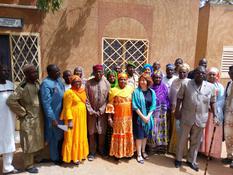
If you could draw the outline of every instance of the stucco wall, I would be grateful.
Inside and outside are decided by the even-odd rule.
[[[91,65],[102,62],[101,53],[101,39],[105,36],[131,38],[139,38],[148,39],[150,44],[149,53],[149,62],[152,63],[156,60],[159,60],[164,68],[166,63],[174,62],[175,58],[181,57],[193,67],[195,58],[199,5],[199,0],[190,0],[186,1],[182,0],[163,0],[159,1],[151,0],[64,0],[63,7],[58,12],[43,14],[35,10],[9,9],[0,10],[0,16],[20,17],[24,18],[25,24],[23,31],[36,31],[40,32],[41,38],[41,51],[43,76],[46,76],[45,69],[46,65],[50,63],[55,63],[59,65],[62,70],[67,69],[72,69],[78,65],[84,66],[86,74],[91,74]],[[0,28],[0,32],[6,29]]]
[[[42,47],[43,67],[49,63],[56,62],[63,68],[73,69],[77,65],[84,66],[88,75],[91,71],[91,66],[95,63],[101,63],[101,40],[103,36],[131,38],[141,38],[148,39],[150,43],[150,47],[149,62],[153,62],[158,59],[164,67],[167,62],[174,62],[174,58],[181,57],[192,66],[194,64],[198,18],[198,10],[199,0],[188,1],[178,0],[174,1],[166,0],[160,1],[120,0],[91,0],[86,2],[85,0],[70,0],[65,2],[62,9],[54,14],[47,14],[44,21],[42,33],[42,39],[43,43]]]
[[[199,0],[186,1],[180,0],[172,1],[166,0],[164,1],[155,1],[154,7],[153,22],[153,31],[151,47],[150,52],[151,50],[151,57],[150,61],[152,62],[156,59],[160,60],[163,65],[170,62],[174,63],[174,60],[178,57],[182,57],[192,68],[194,63],[196,45],[197,29],[198,22],[199,4]]]
[[[89,75],[90,71],[89,67],[94,63],[98,63],[97,48],[97,9],[95,0],[90,0],[86,2],[85,0],[68,0],[70,1],[64,0],[63,8],[53,14],[52,13],[48,13],[43,21],[41,38],[43,43],[41,49],[43,59],[42,66],[45,70],[46,65],[52,63],[57,63],[62,70],[67,69],[72,69],[76,66],[81,65],[86,69],[86,73]]]
[[[220,70],[221,66],[221,60],[222,56],[223,46],[233,46],[233,6],[227,5],[211,5],[210,8],[209,24],[208,31],[207,47],[206,54],[206,59],[207,57],[209,64],[207,65],[218,67]],[[221,81],[225,83],[229,79],[224,79]]]
[[[41,32],[41,28],[43,21],[44,13],[39,12],[41,11],[30,9],[24,9],[12,8],[0,7],[0,17],[18,18],[22,18],[23,20],[24,26],[22,29],[6,28],[0,28],[0,33],[9,32]]]
[[[208,3],[206,6],[202,7],[199,11],[198,25],[197,40],[196,45],[195,62],[195,66],[197,66],[199,62],[199,60],[205,57],[206,57],[207,40],[208,36],[208,28],[209,22],[210,6]]]

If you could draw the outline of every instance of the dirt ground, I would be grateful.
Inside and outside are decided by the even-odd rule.
[[[103,175],[143,175],[141,174],[148,175],[204,175],[205,163],[206,158],[203,156],[199,156],[198,159],[200,169],[198,173],[188,167],[187,167],[184,162],[182,167],[178,169],[174,167],[174,159],[172,155],[151,155],[149,160],[144,163],[143,165],[138,163],[135,158],[129,159],[122,159],[118,161],[112,158],[104,159],[101,157],[97,156],[93,162],[85,161],[78,166],[65,165],[61,166],[57,166],[51,163],[35,164],[39,169],[39,174],[42,175]],[[227,166],[222,164],[220,160],[213,159],[209,162],[208,171],[207,175],[233,175],[233,169],[231,169]],[[14,156],[14,165],[18,168],[23,168],[23,160],[22,153],[19,149]],[[225,148],[224,146],[222,154],[222,157],[226,157]],[[0,174],[2,171],[2,160],[0,157]],[[30,173],[20,173],[20,175],[27,175]]]

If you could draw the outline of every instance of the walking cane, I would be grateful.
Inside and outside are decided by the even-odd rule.
[[[212,136],[209,150],[208,155],[206,162],[205,170],[204,175],[206,175],[208,166],[208,162],[210,159],[210,155],[212,147],[213,142],[216,129],[216,124],[214,127]]]

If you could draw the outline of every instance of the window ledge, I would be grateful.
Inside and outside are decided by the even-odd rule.
[[[12,4],[8,4],[0,3],[0,7],[13,8],[27,9],[31,9],[36,10],[38,9],[37,6],[33,5],[26,5]]]

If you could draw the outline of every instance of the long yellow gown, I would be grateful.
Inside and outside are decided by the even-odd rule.
[[[61,120],[64,120],[65,124],[68,125],[68,120],[72,120],[73,126],[73,128],[68,130],[67,132],[64,132],[64,140],[62,150],[63,161],[67,163],[71,162],[71,161],[75,162],[80,161],[87,158],[89,151],[87,135],[87,113],[85,104],[86,100],[86,94],[84,89],[80,88],[79,90],[70,89],[65,92],[63,99],[63,110],[61,116]]]

